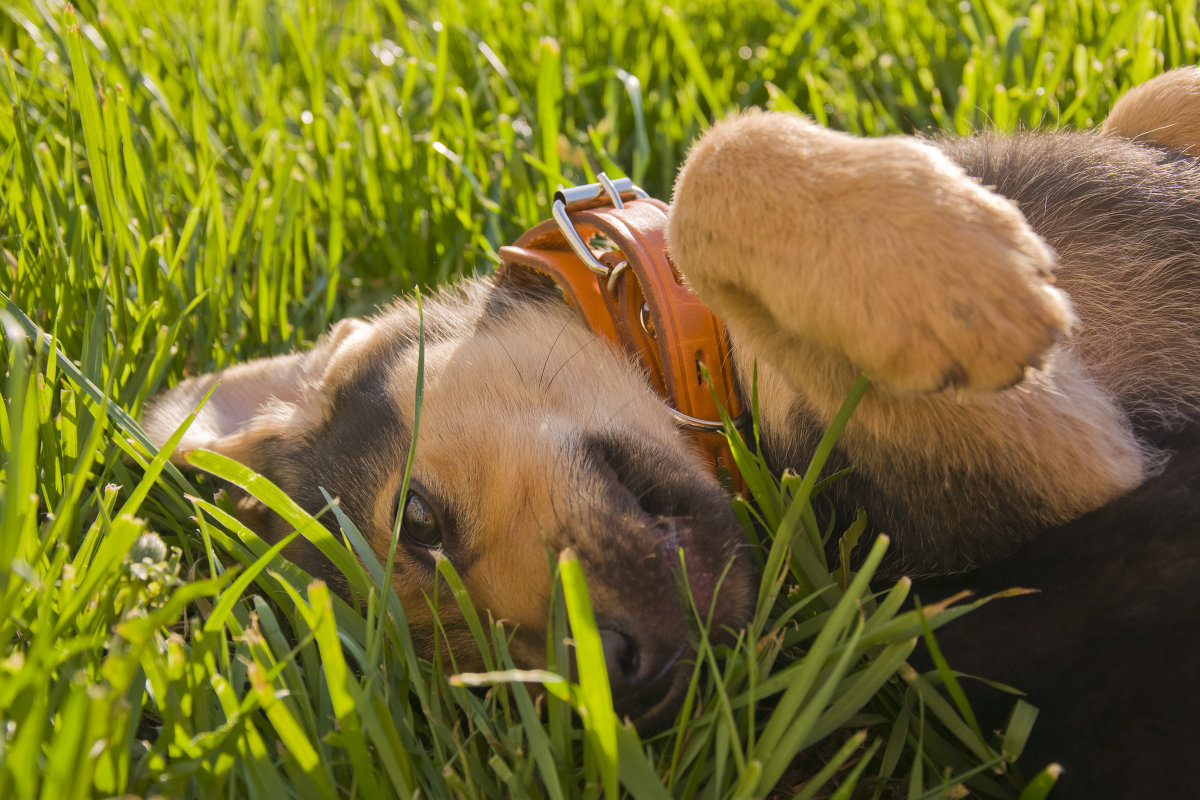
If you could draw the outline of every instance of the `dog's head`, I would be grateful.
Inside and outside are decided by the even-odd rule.
[[[409,493],[399,497],[414,423],[419,322],[416,304],[398,304],[371,321],[343,321],[307,352],[257,361],[184,382],[152,403],[143,422],[152,438],[162,443],[216,382],[216,389],[181,442],[176,458],[197,447],[223,452],[267,476],[313,513],[326,506],[322,487],[360,528],[381,560],[386,559],[397,514],[402,518],[393,580],[421,653],[448,647],[460,669],[478,669],[482,663],[461,613],[443,585],[439,592],[440,637],[428,601],[437,586],[435,559],[450,559],[477,609],[516,629],[511,652],[523,667],[544,664],[554,554],[570,546],[578,555],[589,583],[618,710],[648,729],[669,721],[683,694],[691,667],[693,620],[680,576],[680,551],[686,561],[686,585],[703,615],[713,608],[712,632],[744,625],[752,604],[751,569],[741,534],[723,492],[675,426],[665,406],[626,358],[586,330],[560,300],[532,289],[470,283],[424,303],[424,394]],[[248,498],[238,502],[243,520],[271,540],[285,533],[283,521]],[[335,587],[345,582],[306,542],[291,551],[292,559]],[[336,529],[332,514],[322,520]]]

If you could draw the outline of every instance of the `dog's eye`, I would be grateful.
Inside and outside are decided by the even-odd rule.
[[[416,544],[432,549],[442,546],[442,533],[441,526],[431,504],[425,498],[411,488],[404,503],[401,528],[407,537]]]

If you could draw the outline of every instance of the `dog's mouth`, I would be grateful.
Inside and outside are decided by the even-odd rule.
[[[695,668],[695,640],[706,629],[711,642],[729,641],[748,621],[752,605],[753,576],[744,538],[723,491],[704,476],[700,467],[683,463],[649,445],[610,438],[589,443],[589,465],[605,484],[609,512],[591,522],[611,528],[612,535],[587,537],[604,549],[580,549],[595,606],[617,713],[632,720],[644,735],[669,727],[683,700]]]

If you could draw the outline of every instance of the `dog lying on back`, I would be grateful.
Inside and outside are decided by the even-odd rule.
[[[856,470],[832,490],[844,519],[859,506],[893,540],[891,572],[929,579],[918,586],[929,601],[963,586],[986,590],[1024,584],[1042,593],[991,605],[938,635],[955,667],[1027,688],[1044,713],[1031,744],[1031,763],[1064,762],[1064,791],[1083,797],[1179,797],[1182,766],[1196,748],[1198,649],[1191,630],[1200,617],[1191,579],[1200,572],[1197,411],[1200,396],[1200,151],[1200,68],[1168,73],[1123,97],[1100,132],[978,136],[964,139],[854,138],[791,115],[748,113],[717,124],[695,145],[676,183],[669,228],[670,251],[689,284],[728,326],[741,382],[757,373],[764,450],[775,469],[801,468],[859,372],[874,381],[840,440],[837,458]],[[415,304],[399,303],[370,321],[341,321],[310,351],[263,360],[185,381],[150,405],[143,426],[162,443],[218,379],[220,383],[177,449],[216,449],[260,471],[315,513],[330,492],[385,559],[396,514],[403,530],[393,581],[421,651],[435,652],[434,626],[424,596],[434,591],[436,557],[451,559],[477,607],[514,627],[513,657],[531,666],[543,662],[552,579],[546,550],[575,549],[589,579],[619,711],[647,728],[671,719],[690,673],[689,618],[674,577],[682,547],[697,608],[716,600],[713,630],[737,629],[753,610],[754,580],[728,500],[638,369],[583,327],[553,289],[468,281],[425,301],[425,397],[409,495],[398,497],[413,423],[418,319]],[[437,609],[461,669],[478,665],[466,625],[453,603]],[[283,522],[246,497],[238,505],[243,520],[269,538],[283,535]],[[292,559],[337,587],[341,577],[313,551],[297,544]]]

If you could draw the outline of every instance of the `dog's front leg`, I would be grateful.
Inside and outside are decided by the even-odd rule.
[[[802,437],[789,430],[802,416],[828,423],[857,372],[876,382],[843,436],[842,446],[868,484],[878,523],[888,525],[919,569],[957,568],[993,557],[1039,527],[1071,519],[1127,491],[1143,479],[1145,457],[1117,404],[1057,342],[1074,322],[1069,301],[1053,284],[1054,253],[1031,229],[1015,204],[980,185],[931,145],[905,136],[868,140],[830,131],[797,116],[751,113],[718,124],[695,146],[677,182],[669,231],[672,256],[695,290],[728,323],[745,379],[750,359],[759,363],[763,421],[783,450],[793,450]]]
[[[908,137],[863,139],[825,129],[795,115],[750,113],[717,125],[696,145],[678,179],[670,232],[672,253],[697,291],[723,316],[760,320],[771,341],[756,343],[785,353],[801,342],[844,354],[859,370],[893,390],[924,392],[951,385],[975,389],[994,389],[1017,383],[1073,322],[1067,299],[1049,283],[1054,255],[1011,202],[983,188],[933,147]]]

